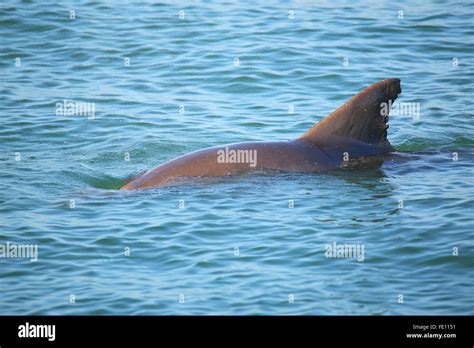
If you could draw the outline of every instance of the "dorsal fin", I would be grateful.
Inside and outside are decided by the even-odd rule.
[[[401,91],[399,79],[392,78],[377,82],[366,88],[353,97],[335,111],[326,117],[303,134],[299,139],[324,146],[329,144],[336,137],[342,137],[347,140],[352,139],[373,145],[386,145],[391,147],[387,139],[388,117],[389,108]]]

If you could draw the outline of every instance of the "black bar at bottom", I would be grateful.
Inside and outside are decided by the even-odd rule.
[[[249,343],[262,344],[347,344],[371,344],[450,345],[473,346],[473,317],[466,316],[316,316],[239,317],[233,316],[173,316],[169,317],[161,316],[0,316],[0,348],[16,346],[49,346],[71,344],[128,344],[134,346],[148,344],[199,344]],[[54,341],[52,326],[47,327],[43,325],[54,325]],[[40,335],[44,337],[30,337]]]

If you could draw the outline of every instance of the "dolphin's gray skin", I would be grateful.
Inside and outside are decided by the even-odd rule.
[[[277,142],[248,142],[207,148],[184,155],[165,163],[133,180],[122,187],[123,190],[142,189],[170,184],[180,178],[223,176],[264,169],[291,172],[318,172],[336,169],[353,159],[386,154],[394,150],[387,139],[388,113],[383,113],[386,104],[385,112],[401,91],[399,79],[392,78],[380,81],[366,88],[310,129],[299,138],[291,141]]]

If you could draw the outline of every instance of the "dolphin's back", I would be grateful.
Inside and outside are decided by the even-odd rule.
[[[387,79],[374,84],[366,88],[310,129],[296,140],[283,142],[254,142],[226,145],[204,149],[181,156],[163,164],[126,184],[122,189],[140,189],[148,187],[167,185],[178,178],[189,177],[224,176],[260,169],[266,169],[291,172],[316,172],[338,168],[342,162],[349,163],[352,159],[364,157],[375,156],[394,151],[387,138],[388,118],[388,108],[401,91],[399,79]],[[247,161],[240,161],[241,154]]]
[[[179,178],[185,178],[225,176],[238,174],[256,170],[269,170],[291,172],[315,172],[333,169],[339,167],[339,161],[331,158],[323,151],[312,145],[298,140],[279,142],[250,142],[231,144],[202,149],[176,158],[161,165],[126,184],[122,189],[137,189],[154,186],[161,186],[171,184]]]

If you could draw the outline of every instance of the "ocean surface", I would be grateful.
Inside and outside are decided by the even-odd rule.
[[[182,4],[172,1],[4,1],[0,3],[0,248],[0,314],[95,315],[218,315],[349,315],[474,314],[474,108],[474,1],[293,1],[240,2],[192,1]],[[182,185],[134,192],[118,190],[131,176],[185,153],[210,146],[244,141],[287,140],[297,137],[366,86],[388,77],[400,77],[403,91],[397,102],[413,103],[421,109],[390,117],[389,140],[400,154],[379,165],[317,174],[278,173],[199,180]],[[364,257],[329,257],[328,246],[356,244]],[[7,255],[5,247],[38,246],[38,261]],[[91,108],[89,113],[76,111],[72,116],[60,108],[66,102]]]

